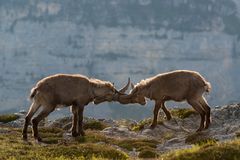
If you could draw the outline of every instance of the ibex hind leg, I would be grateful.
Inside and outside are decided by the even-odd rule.
[[[30,122],[30,121],[33,116],[37,111],[40,107],[41,105],[35,101],[34,100],[30,107],[28,112],[25,118],[25,122],[24,125],[22,132],[22,136],[23,140],[27,140],[27,132],[28,126]]]
[[[165,103],[166,102],[162,102],[162,109],[164,112],[166,116],[167,120],[171,120],[172,118],[170,111],[166,108]]]
[[[38,126],[39,122],[49,115],[53,110],[54,110],[55,106],[48,106],[44,107],[42,111],[34,118],[32,120],[32,125],[33,125],[32,127],[34,139],[38,142],[39,141],[41,141],[41,139],[38,134]]]
[[[206,114],[206,122],[204,127],[206,130],[209,126],[211,122],[211,116],[210,115],[211,109],[206,100],[204,97],[201,97],[199,101],[201,104]]]
[[[205,118],[205,114],[206,116],[205,112],[202,107],[200,103],[194,99],[195,100],[188,100],[187,102],[200,114],[201,118],[200,126],[199,127],[196,132],[198,132],[202,130],[203,130],[204,126]]]

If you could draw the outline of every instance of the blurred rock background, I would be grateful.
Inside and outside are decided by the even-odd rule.
[[[240,96],[239,92],[240,80],[239,72],[240,64],[240,2],[236,0],[146,0],[56,0],[49,1],[45,0],[40,1],[26,0],[19,1],[15,0],[0,1],[0,113],[5,113],[28,109],[30,103],[27,99],[30,90],[38,80],[46,76],[57,73],[78,73],[97,78],[114,82],[119,88],[126,83],[128,76],[135,83],[142,79],[152,76],[156,74],[177,69],[189,69],[198,71],[212,84],[213,90],[207,98],[211,106],[239,102]],[[140,119],[151,115],[153,103],[149,103],[146,108],[138,105],[129,105],[123,106],[116,103],[104,103],[97,106],[91,104],[86,108],[85,115],[100,118],[127,118]],[[52,114],[53,117],[70,114],[67,108]],[[169,103],[168,106],[179,105],[174,103]]]

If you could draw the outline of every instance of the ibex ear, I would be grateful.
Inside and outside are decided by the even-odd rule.
[[[114,82],[112,82],[113,87],[114,86]]]

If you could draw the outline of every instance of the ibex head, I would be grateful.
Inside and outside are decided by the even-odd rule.
[[[95,96],[94,100],[94,104],[98,104],[102,102],[107,101],[109,102],[114,100],[114,97],[122,95],[126,95],[124,94],[128,88],[130,84],[130,79],[129,77],[128,82],[124,87],[119,90],[117,90],[114,86],[114,84],[109,82],[105,82],[104,84],[98,84],[99,87],[94,87],[93,92]]]

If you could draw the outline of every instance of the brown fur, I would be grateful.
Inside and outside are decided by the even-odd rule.
[[[93,101],[96,104],[106,101],[111,101],[114,95],[118,92],[110,82],[100,80],[96,79],[90,79],[84,76],[80,75],[59,74],[47,77],[39,81],[36,85],[31,91],[30,98],[33,102],[26,116],[23,131],[22,133],[25,140],[27,139],[27,129],[31,119],[36,111],[42,106],[42,111],[34,118],[32,119],[33,131],[34,138],[37,140],[41,140],[38,135],[38,131],[37,127],[39,122],[44,118],[48,116],[54,109],[60,106],[71,106],[71,110],[73,114],[73,118],[72,133],[73,136],[84,135],[84,132],[82,126],[83,114],[84,106]]]
[[[130,94],[126,96],[124,95],[118,97],[118,101],[123,104],[130,103],[138,103],[142,104],[146,103],[145,101],[145,97],[155,101],[154,116],[153,121],[150,128],[154,128],[157,124],[157,119],[158,113],[160,108],[162,108],[166,115],[167,119],[171,119],[171,114],[166,108],[164,104],[166,101],[173,100],[179,102],[186,100],[201,116],[201,121],[200,126],[197,131],[201,131],[204,128],[208,128],[210,121],[210,108],[207,102],[203,96],[203,92],[208,92],[212,89],[210,83],[205,80],[198,72],[186,70],[179,70],[160,74],[155,76],[141,81],[136,85],[135,85]]]

